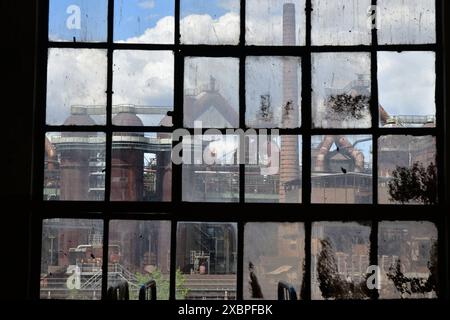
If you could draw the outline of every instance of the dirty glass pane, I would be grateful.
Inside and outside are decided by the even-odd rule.
[[[236,135],[202,135],[204,136],[184,137],[182,145],[183,149],[182,184],[182,197],[183,201],[194,202],[239,202],[239,137]]]
[[[436,42],[436,23],[435,0],[378,0],[377,4],[378,8],[378,44],[427,44]]]
[[[299,45],[305,45],[305,26],[306,22],[305,11],[305,0],[280,1],[278,0],[246,0],[246,45],[286,45],[290,46]]]
[[[184,127],[194,127],[196,120],[204,128],[235,128],[239,126],[239,60],[235,58],[219,58],[185,57],[184,76]]]
[[[370,65],[371,67],[370,53],[357,53],[344,52],[340,53],[312,53],[312,108],[313,126],[317,128],[369,128],[371,124],[370,108],[371,88]]]
[[[128,296],[129,300],[150,300],[152,292],[152,287],[156,286],[156,298],[159,300],[168,300],[169,296],[170,268],[170,253],[171,225],[170,221],[158,221],[112,220],[110,223],[109,233],[108,268],[108,299],[126,300],[126,289],[128,286]]]
[[[114,42],[137,43],[166,44],[173,44],[174,40],[174,0],[115,0],[114,9]]]
[[[42,232],[41,263],[40,286],[40,299],[47,299],[101,300],[102,276],[103,244],[103,222],[99,220],[69,219],[43,219]]]
[[[45,137],[45,147],[44,188],[43,200],[50,200],[93,201],[100,201],[104,200],[105,179],[105,145],[106,141],[104,133],[96,132],[48,132]]]
[[[437,193],[437,186],[438,182],[436,160],[436,138],[432,136],[411,136],[390,135],[386,136],[381,136],[378,141],[378,202],[384,204],[435,204],[438,202]]]
[[[323,135],[321,136],[312,136],[311,141],[311,165],[312,169],[311,180],[311,203],[336,203],[359,204],[372,204],[372,136],[368,135]]]
[[[107,16],[108,0],[49,0],[49,25],[48,36],[50,41],[86,42],[106,42],[107,38]]]
[[[268,136],[260,134],[261,135],[249,135],[246,141],[245,192],[245,202],[272,203],[301,203],[302,199],[302,137],[294,135]]]
[[[272,57],[268,56],[254,57],[255,56],[246,58],[246,123],[248,127],[261,128],[295,128],[300,127],[301,123],[301,58],[295,57]]]
[[[371,0],[312,0],[311,33],[311,37],[312,45],[367,45],[371,44],[371,25],[368,21],[368,14],[371,4]]]
[[[311,267],[311,296],[313,300],[369,299],[369,290],[366,283],[367,269],[369,265],[370,243],[370,234],[371,230],[370,223],[342,222],[318,222],[313,224],[312,228],[311,259],[312,266]]]
[[[435,52],[378,52],[378,77],[380,112],[380,126],[385,127],[435,127],[436,122],[435,87],[436,83],[435,66]]]
[[[181,12],[180,30],[181,34],[181,43],[186,44],[232,45],[238,44],[240,35],[240,0],[181,0],[180,8]]]
[[[105,124],[106,104],[106,85],[107,63],[106,50],[88,49],[67,49],[53,48],[48,51],[47,86],[47,98],[46,121],[47,125],[86,125]]]
[[[281,285],[292,293],[291,299],[301,299],[303,278],[304,274],[305,242],[304,226],[303,223],[248,223],[245,225],[244,242],[244,278],[243,282],[244,294],[244,299],[253,299],[276,300],[290,300],[282,296],[278,297],[278,289]]]
[[[113,79],[113,125],[142,126],[172,126],[172,117],[167,114],[173,110],[174,72],[174,59],[173,52],[169,51],[144,51],[120,50],[114,52]],[[136,121],[116,121],[120,118],[124,119],[124,114],[132,115]]]
[[[396,221],[392,222],[384,221],[379,224],[378,243],[378,258],[381,274],[381,289],[379,292],[381,299],[413,299],[436,298],[439,284],[438,279],[438,234],[436,226],[430,222]]]
[[[172,145],[172,138],[170,133],[165,133],[117,132],[113,134],[112,147],[112,161],[111,192],[110,199],[113,201],[171,201],[172,171],[171,153]]]
[[[237,223],[199,222],[180,222],[177,227],[177,240],[176,263],[177,268],[176,289],[176,299],[203,300],[232,300],[236,299],[237,230]]]

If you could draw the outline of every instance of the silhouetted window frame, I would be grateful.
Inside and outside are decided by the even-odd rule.
[[[376,29],[372,31],[372,45],[342,46],[311,46],[311,0],[306,0],[306,46],[245,46],[245,0],[240,0],[241,12],[240,41],[238,45],[185,45],[180,43],[180,0],[175,0],[175,43],[170,45],[113,43],[114,0],[108,0],[108,34],[106,43],[62,42],[52,42],[48,40],[48,18],[49,0],[39,0],[38,5],[38,56],[36,64],[36,88],[34,118],[33,199],[32,223],[31,275],[30,297],[39,300],[39,291],[42,220],[52,218],[75,218],[100,219],[104,220],[103,253],[107,257],[109,220],[171,220],[171,243],[170,300],[175,300],[176,243],[177,221],[238,222],[237,299],[243,299],[243,263],[243,231],[246,222],[303,222],[305,226],[305,276],[306,300],[310,300],[311,252],[311,226],[314,221],[368,221],[372,222],[370,264],[377,264],[378,234],[378,222],[385,220],[424,220],[434,222],[438,228],[439,248],[440,300],[449,293],[446,285],[448,268],[445,258],[448,248],[444,240],[448,235],[445,221],[448,201],[446,197],[449,191],[444,188],[449,179],[446,162],[446,126],[449,122],[449,112],[444,112],[445,95],[443,29],[444,1],[436,0],[436,21],[437,31],[436,44],[414,45],[378,45]],[[301,129],[280,129],[280,134],[302,135],[302,204],[276,203],[244,203],[245,187],[245,166],[240,164],[240,198],[238,203],[191,203],[182,201],[182,178],[180,165],[172,165],[172,202],[109,202],[111,179],[111,149],[113,132],[168,132],[183,127],[183,60],[185,56],[234,57],[239,58],[239,127],[245,130],[245,57],[250,55],[261,56],[300,56],[302,65],[302,96]],[[437,162],[439,183],[438,190],[439,204],[431,206],[377,204],[378,193],[377,154],[373,154],[373,204],[312,204],[310,200],[311,150],[311,136],[325,134],[371,134],[373,150],[378,150],[378,138],[383,135],[395,134],[404,135],[432,135],[436,137]],[[120,49],[137,50],[169,50],[175,53],[175,62],[173,127],[115,127],[111,125],[112,107],[113,52]],[[107,50],[107,125],[85,126],[51,126],[46,124],[46,98],[47,56],[49,48],[94,48]],[[371,56],[371,107],[372,127],[368,129],[324,129],[312,128],[311,107],[311,56],[312,52],[369,52]],[[433,51],[436,55],[436,128],[379,128],[377,72],[377,51]],[[106,132],[106,156],[105,201],[43,201],[44,161],[44,137],[46,132],[65,132],[69,131]],[[107,298],[107,259],[103,259],[102,301]],[[373,292],[372,299],[378,299],[377,293]],[[378,0],[372,0],[374,6]]]

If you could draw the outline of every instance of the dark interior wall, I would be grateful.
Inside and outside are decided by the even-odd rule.
[[[1,155],[2,161],[1,180],[1,230],[2,284],[1,299],[23,299],[27,297],[29,230],[29,206],[31,194],[31,168],[33,95],[35,44],[35,11],[36,1],[1,0],[0,5],[2,28],[1,54],[2,58],[1,77],[1,109],[2,134]]]

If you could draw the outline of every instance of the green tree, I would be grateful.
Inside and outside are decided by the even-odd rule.
[[[170,289],[170,281],[169,276],[164,274],[157,268],[154,272],[150,273],[144,274],[137,272],[136,276],[138,287],[146,283],[151,280],[155,280],[157,285],[157,300],[165,300],[169,299]],[[176,274],[176,299],[185,299],[190,290],[184,287],[187,278],[183,275],[179,269],[177,269]],[[138,299],[138,291],[133,291],[133,293],[130,293],[130,299]]]
[[[426,169],[421,162],[415,162],[412,167],[397,167],[392,174],[392,179],[388,182],[390,200],[402,203],[402,204],[409,203],[421,203],[429,205],[437,203],[437,169],[435,163],[430,163]]]

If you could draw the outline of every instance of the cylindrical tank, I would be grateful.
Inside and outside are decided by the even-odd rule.
[[[76,201],[85,200],[89,200],[89,162],[91,155],[91,151],[82,147],[81,144],[76,144],[70,149],[66,148],[61,151],[60,176],[60,200],[71,200]],[[64,125],[95,125],[95,121],[87,114],[73,114],[67,118]],[[62,138],[82,138],[94,135],[96,133],[85,132],[63,132],[61,135]]]
[[[139,201],[143,200],[144,170],[144,151],[133,147],[132,143],[127,144],[127,138],[144,136],[144,133],[130,133],[118,132],[114,134],[114,138],[118,137],[122,138],[120,143],[115,143],[113,138],[113,143],[111,169],[111,190],[110,199],[113,201]],[[121,112],[113,117],[112,124],[118,126],[144,126],[141,120],[135,113],[129,112]]]

